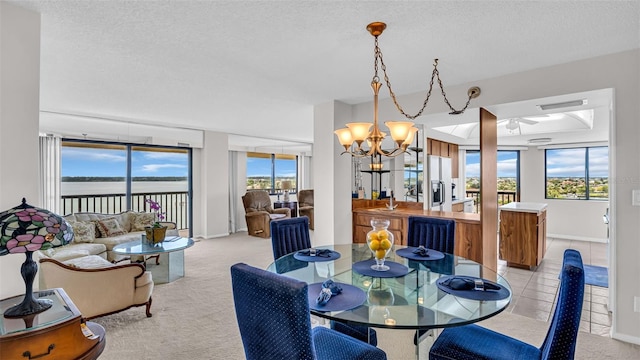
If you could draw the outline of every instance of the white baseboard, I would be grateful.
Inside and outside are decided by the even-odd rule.
[[[611,337],[614,339],[633,344],[640,345],[640,338],[638,337],[622,334],[615,332],[612,331]]]
[[[547,238],[552,238],[570,240],[574,240],[590,242],[604,243],[608,243],[608,239],[596,238],[580,236],[569,235],[561,234],[551,234],[547,233]]]
[[[224,237],[231,235],[228,233],[220,233],[222,234],[204,235],[199,235],[195,236],[195,238],[202,239],[210,239]]]

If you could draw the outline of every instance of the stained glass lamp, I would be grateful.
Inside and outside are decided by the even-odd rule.
[[[33,284],[37,271],[37,263],[32,259],[33,251],[43,250],[67,244],[73,239],[73,231],[70,225],[61,217],[47,210],[28,205],[23,197],[22,204],[0,213],[0,255],[25,253],[26,259],[21,268],[21,274],[24,280],[26,290],[23,302],[6,310],[3,315],[8,318],[19,318],[40,313],[50,308],[52,304],[51,300],[41,299],[35,299],[33,295]]]

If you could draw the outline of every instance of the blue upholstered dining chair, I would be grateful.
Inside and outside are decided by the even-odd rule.
[[[455,224],[455,220],[418,216],[408,216],[407,245],[413,247],[423,246],[427,248],[450,254],[454,254]]]
[[[426,248],[450,254],[454,254],[455,242],[455,220],[420,216],[408,216],[407,246],[416,247],[423,246]],[[454,266],[452,257],[445,257],[444,259],[428,263],[425,266],[434,271],[441,274],[453,274],[453,268]],[[418,337],[420,340],[432,332],[425,330],[420,330],[414,340],[414,344],[418,344]]]
[[[271,237],[274,261],[288,254],[300,250],[311,248],[311,243],[309,229],[309,219],[306,217],[297,217],[291,218],[271,221]]]
[[[301,250],[311,248],[311,244],[309,230],[309,219],[306,217],[299,217],[271,221],[271,235],[274,260],[276,260],[276,268],[279,273],[281,268],[290,271],[308,264],[294,259],[289,259],[277,260],[286,255]],[[376,346],[377,344],[377,335],[375,330],[361,325],[353,325],[330,321],[331,328]]]
[[[477,360],[488,359],[539,359],[543,360],[560,359],[569,360],[574,359],[575,349],[582,308],[584,292],[584,272],[582,260],[579,252],[572,249],[567,249],[564,254],[558,299],[549,330],[543,343],[539,348],[510,337],[476,325],[469,325],[444,329],[431,348],[429,360],[471,359]]]
[[[311,327],[308,298],[308,285],[301,281],[285,276],[265,271],[239,262],[231,267],[231,273],[233,296],[237,320],[247,360],[286,359],[298,360],[303,359],[360,359],[385,360],[387,355],[380,349],[341,333],[321,326]]]

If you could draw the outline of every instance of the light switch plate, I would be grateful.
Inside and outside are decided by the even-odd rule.
[[[640,206],[640,190],[632,190],[632,206]]]

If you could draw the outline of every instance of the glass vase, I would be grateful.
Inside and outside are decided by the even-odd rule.
[[[385,258],[388,254],[393,246],[394,238],[393,234],[389,231],[387,229],[390,224],[390,221],[385,219],[372,219],[371,222],[372,230],[367,233],[367,244],[377,264],[371,266],[372,269],[378,271],[387,271],[391,268],[384,264]]]

